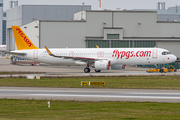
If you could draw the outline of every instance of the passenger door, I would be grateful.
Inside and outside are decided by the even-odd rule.
[[[33,58],[36,59],[38,59],[38,50],[35,50],[33,54]]]
[[[153,59],[157,59],[157,55],[158,51],[157,49],[153,49],[152,57]]]

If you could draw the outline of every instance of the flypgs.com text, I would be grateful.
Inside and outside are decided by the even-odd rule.
[[[129,59],[131,57],[151,57],[151,51],[136,51],[138,52],[130,51],[124,51],[114,50],[113,53],[112,57],[117,57],[117,59],[123,59],[125,56],[125,59]]]

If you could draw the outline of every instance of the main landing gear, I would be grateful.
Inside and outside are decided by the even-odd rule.
[[[90,67],[90,64],[87,64],[86,68],[84,68],[84,71],[85,73],[89,73],[91,71],[89,67]],[[101,72],[101,70],[95,70],[96,74],[97,73]]]
[[[96,74],[97,73],[101,72],[101,70],[95,70]]]
[[[87,73],[91,72],[90,71],[90,68],[86,67],[85,69],[84,67],[84,72]],[[101,72],[101,70],[95,70],[96,74],[97,73]]]

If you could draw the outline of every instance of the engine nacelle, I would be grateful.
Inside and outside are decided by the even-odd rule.
[[[109,70],[111,66],[111,62],[107,60],[103,60],[101,61],[95,61],[95,62],[94,66],[96,70]]]
[[[125,66],[127,65],[117,64],[113,64],[112,66],[111,64],[111,69],[114,70],[118,70],[125,69]]]

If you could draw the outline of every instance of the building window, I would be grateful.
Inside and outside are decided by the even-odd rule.
[[[119,34],[107,34],[107,39],[119,39]]]
[[[6,13],[3,13],[3,17],[6,17]]]
[[[111,43],[111,48],[129,48],[129,41],[124,41],[112,40]]]
[[[108,47],[115,48],[146,48],[155,47],[156,45],[156,41],[142,41],[138,40],[140,41],[126,40],[87,40],[88,48],[96,48],[96,44],[97,46],[98,44],[99,48],[110,48]]]
[[[156,45],[156,41],[134,41],[134,48],[140,48],[138,47],[142,48],[140,47],[147,47],[145,48],[150,47],[155,47]]]
[[[6,44],[6,20],[3,20],[3,37],[2,44]]]
[[[3,7],[3,3],[0,3],[0,7]]]

